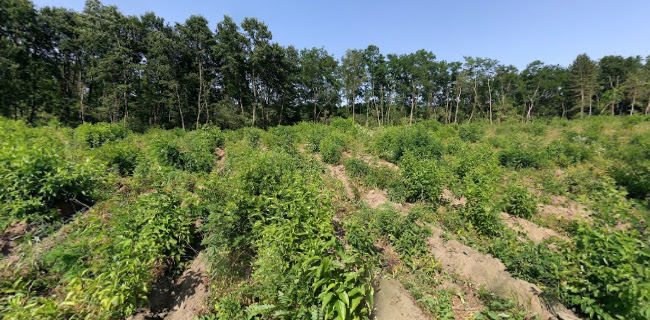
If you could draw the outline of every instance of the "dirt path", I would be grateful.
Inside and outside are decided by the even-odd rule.
[[[375,293],[374,300],[375,304],[372,318],[376,320],[424,320],[429,318],[417,307],[410,294],[402,287],[400,282],[394,279],[387,279],[381,278]]]
[[[200,315],[207,309],[206,303],[209,297],[209,292],[207,274],[207,267],[204,254],[200,252],[191,264],[178,279],[174,280],[168,279],[164,279],[155,285],[150,294],[149,301],[149,309],[126,319],[133,320],[157,319],[174,320],[191,320]]]
[[[337,165],[335,166],[326,164],[327,169],[329,170],[332,175],[342,183],[345,191],[348,198],[352,200],[355,199],[355,195],[350,185],[350,183],[345,172],[345,169],[343,165]]]
[[[570,221],[583,221],[589,223],[593,223],[593,219],[589,216],[593,214],[583,206],[574,201],[562,196],[551,196],[551,203],[547,205],[543,204],[538,205],[539,211],[540,214],[557,218],[561,218]]]
[[[579,319],[561,305],[547,306],[540,296],[541,290],[534,284],[515,278],[507,272],[504,264],[499,260],[489,255],[482,254],[471,248],[455,240],[443,241],[441,229],[430,225],[433,235],[429,240],[429,246],[431,251],[440,262],[446,271],[457,274],[475,284],[504,297],[511,298],[531,312],[540,316],[542,320],[551,319]]]
[[[560,234],[553,230],[539,226],[532,222],[525,219],[513,216],[503,212],[501,212],[500,217],[505,224],[512,230],[526,234],[531,240],[537,244],[544,240],[552,237],[556,237],[560,239],[568,241],[570,239],[565,236]]]

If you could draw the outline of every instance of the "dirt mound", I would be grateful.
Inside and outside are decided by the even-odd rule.
[[[555,237],[565,240],[569,240],[568,238],[550,229],[538,226],[538,225],[525,219],[513,216],[501,211],[500,216],[502,220],[509,228],[515,231],[525,233],[533,242],[538,243],[548,238]]]
[[[593,213],[589,211],[583,206],[563,196],[551,196],[551,204],[547,205],[542,204],[538,205],[540,214],[555,217],[557,217],[571,221],[584,221],[590,223],[593,219],[589,216]]]
[[[0,237],[0,250],[3,256],[6,256],[11,254],[17,245],[17,241],[15,241],[26,233],[30,231],[30,225],[26,222],[22,221],[11,224],[4,232]]]
[[[226,158],[225,155],[226,155],[224,150],[223,149],[218,147],[215,152],[218,158],[217,163],[217,167],[219,172],[223,171],[225,168],[225,162]]]
[[[164,278],[155,285],[149,297],[149,310],[140,313],[128,318],[130,320],[159,319],[172,320],[190,320],[202,314],[206,309],[206,303],[209,296],[206,262],[201,252],[179,278],[175,280],[170,277]]]
[[[343,165],[338,165],[334,166],[330,165],[327,165],[328,170],[330,171],[333,176],[343,183],[344,188],[347,195],[349,199],[354,199],[355,197],[354,193],[351,187],[350,188],[350,183],[345,173],[345,169]]]
[[[430,226],[433,235],[429,240],[429,246],[431,251],[440,262],[447,272],[454,273],[469,281],[475,285],[482,286],[486,289],[501,296],[513,299],[528,310],[544,319],[558,319],[554,314],[556,308],[568,312],[561,306],[548,308],[540,296],[541,290],[534,284],[515,278],[506,271],[505,265],[499,260],[489,255],[482,254],[471,248],[455,240],[444,241],[442,237],[442,230],[436,227]]]
[[[388,167],[394,170],[399,170],[399,167],[393,163],[387,161],[382,159],[376,158],[372,156],[368,155],[362,155],[361,158],[363,160],[367,163],[370,164],[375,164]]]
[[[464,283],[456,283],[449,280],[446,280],[435,289],[442,290],[452,293],[451,300],[452,306],[452,310],[456,319],[462,320],[467,319],[472,319],[483,310],[485,309],[485,306],[477,294],[477,290]]]
[[[373,319],[378,320],[408,320],[429,319],[417,306],[408,292],[403,287],[399,281],[392,279],[387,279],[381,278],[375,292],[374,301]]]

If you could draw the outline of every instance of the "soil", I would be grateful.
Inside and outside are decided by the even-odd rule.
[[[215,153],[218,157],[217,163],[217,167],[219,172],[223,171],[225,168],[225,162],[226,158],[225,157],[225,151],[221,148],[217,148],[215,152]]]
[[[127,318],[131,320],[157,319],[174,320],[191,320],[198,316],[202,315],[206,309],[206,305],[209,295],[206,263],[203,253],[199,253],[192,263],[179,278],[174,280],[171,276],[167,275],[155,284],[149,295],[149,309]]]
[[[29,223],[22,221],[11,224],[0,237],[0,250],[3,256],[7,256],[11,254],[18,244],[16,240],[22,236],[30,230]]]
[[[444,290],[452,293],[454,295],[451,297],[452,309],[456,320],[474,319],[475,316],[485,309],[485,306],[481,300],[477,295],[476,288],[472,288],[464,283],[456,283],[446,279],[445,281],[435,289],[440,290]]]
[[[568,241],[569,239],[553,230],[547,228],[541,227],[536,224],[525,219],[513,216],[501,211],[500,216],[502,220],[509,228],[515,231],[525,233],[534,243],[539,243],[548,238],[555,237]]]
[[[355,199],[355,196],[353,191],[351,187],[346,174],[345,173],[345,169],[343,165],[337,165],[335,166],[331,165],[327,165],[328,170],[333,174],[333,176],[343,183],[344,188],[347,195],[349,199]]]
[[[505,265],[499,260],[489,255],[483,254],[455,240],[443,241],[441,229],[430,225],[433,235],[429,240],[430,250],[441,263],[444,270],[458,275],[473,284],[504,297],[510,298],[531,312],[538,315],[543,319],[558,319],[556,310],[560,310],[568,315],[573,316],[567,309],[560,305],[549,308],[540,296],[541,290],[534,284],[515,278],[506,271]]]
[[[538,205],[540,214],[564,219],[570,221],[584,221],[588,223],[592,222],[591,213],[583,206],[563,196],[551,196],[551,204],[547,205],[542,204]]]
[[[400,282],[394,279],[387,279],[381,278],[375,292],[374,300],[375,304],[372,318],[376,320],[424,320],[428,318],[417,306],[410,294],[404,289]]]

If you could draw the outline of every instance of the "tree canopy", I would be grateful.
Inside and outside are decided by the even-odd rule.
[[[581,53],[570,66],[549,65],[539,61],[532,62],[523,70],[486,57],[465,57],[464,61],[440,61],[434,53],[424,50],[406,54],[383,54],[377,46],[349,50],[339,60],[323,48],[304,48],[284,47],[275,42],[268,25],[254,18],[245,18],[239,25],[227,15],[213,27],[200,15],[191,16],[183,23],[169,24],[153,13],[127,17],[115,7],[102,4],[99,0],[88,0],[82,12],[50,7],[37,9],[30,0],[9,0],[0,2],[0,115],[39,124],[55,120],[72,126],[90,122],[121,122],[135,130],[153,127],[193,129],[205,124],[214,124],[226,129],[251,125],[261,127],[305,121],[323,121],[335,116],[350,117],[361,124],[380,125],[431,119],[446,123],[483,119],[490,122],[511,119],[530,121],[539,117],[580,117],[595,114],[630,114],[650,112],[650,58],[606,56],[597,61]]]

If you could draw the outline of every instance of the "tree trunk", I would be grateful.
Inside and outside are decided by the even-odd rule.
[[[489,97],[489,102],[488,100],[489,106],[489,121],[491,125],[493,121],[492,104],[492,95],[491,93],[490,80],[488,76],[487,81]]]
[[[177,98],[179,113],[181,121],[182,129],[185,131],[184,119],[182,110],[182,106],[180,96],[178,92],[178,84],[175,89],[176,94]]]

